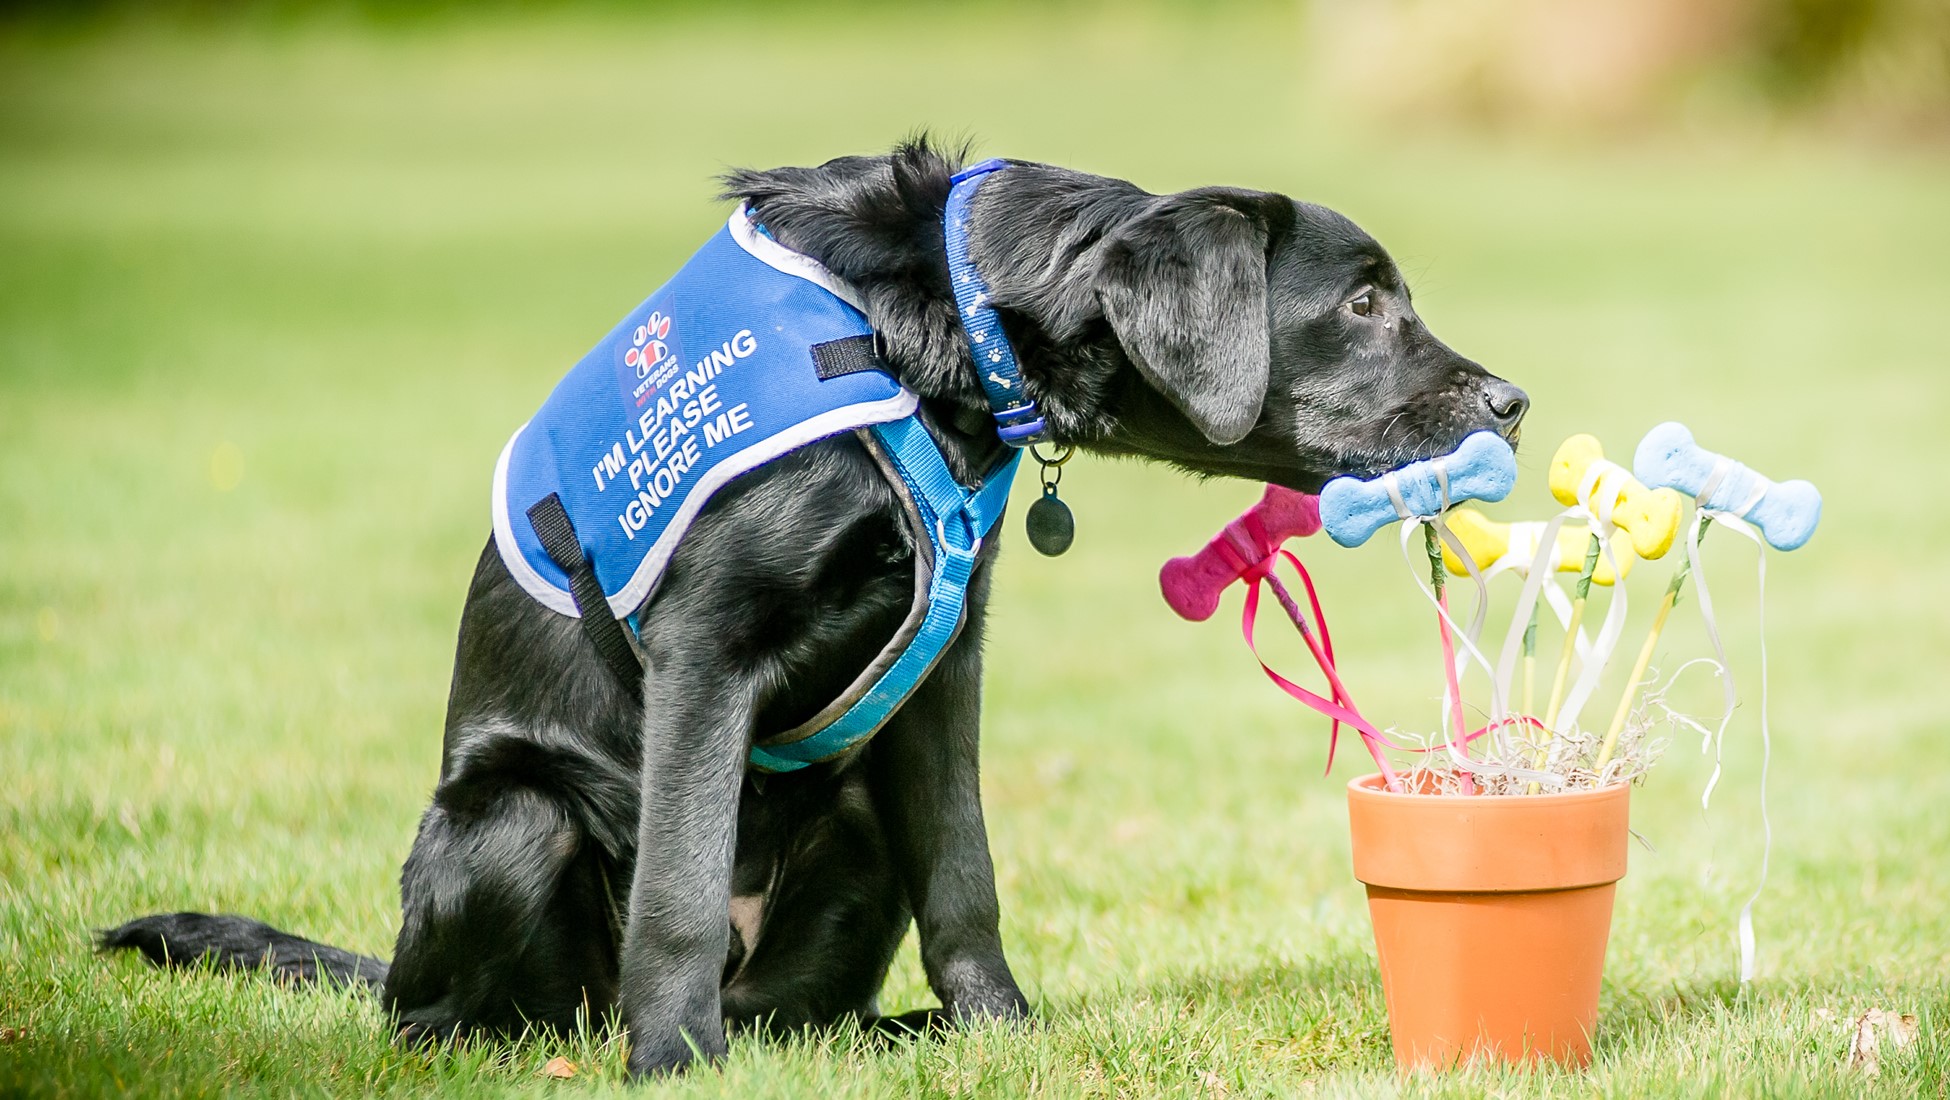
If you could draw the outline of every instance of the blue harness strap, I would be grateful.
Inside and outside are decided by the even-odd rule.
[[[925,619],[916,635],[893,664],[854,705],[832,723],[802,740],[753,747],[750,754],[751,766],[765,772],[788,772],[841,755],[874,735],[924,679],[963,625],[968,584],[983,541],[1003,512],[1021,453],[1012,449],[973,492],[963,487],[949,470],[935,442],[918,417],[910,417],[871,428],[905,483],[929,536],[934,556]]]
[[[953,175],[942,220],[951,285],[964,334],[997,426],[998,437],[1012,449],[972,492],[955,479],[918,415],[872,426],[871,430],[906,487],[934,552],[925,616],[920,627],[892,665],[838,719],[797,740],[771,742],[751,749],[750,764],[760,771],[785,772],[842,755],[875,734],[934,667],[963,624],[969,580],[983,540],[1001,516],[1023,449],[1046,439],[1046,424],[1035,403],[1028,398],[1018,360],[991,300],[991,289],[972,258],[969,232],[973,203],[978,189],[991,174],[1010,166],[1005,160],[991,158]]]

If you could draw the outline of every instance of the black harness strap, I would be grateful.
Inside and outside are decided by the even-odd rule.
[[[528,509],[527,516],[545,551],[569,577],[569,587],[585,634],[621,686],[633,697],[641,693],[643,668],[626,634],[625,627],[613,614],[591,562],[584,551],[558,494],[552,493]]]
[[[823,381],[866,371],[877,371],[891,376],[889,369],[878,353],[875,336],[871,333],[814,344],[810,349],[817,376]]]

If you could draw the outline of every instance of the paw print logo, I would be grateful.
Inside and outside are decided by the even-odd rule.
[[[646,322],[635,329],[632,335],[632,347],[625,352],[624,365],[634,368],[638,380],[646,378],[669,357],[670,352],[665,340],[671,328],[671,319],[660,312],[652,312]]]

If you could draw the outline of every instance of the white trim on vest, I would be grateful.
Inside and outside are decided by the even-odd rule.
[[[780,272],[807,280],[827,290],[863,314],[867,311],[856,291],[814,258],[787,248],[769,236],[758,231],[752,221],[746,204],[741,203],[730,216],[727,224],[733,238],[746,252]]]
[[[522,552],[511,522],[507,504],[507,486],[508,470],[516,442],[529,425],[525,422],[514,433],[503,448],[497,461],[492,482],[492,520],[495,543],[505,566],[513,578],[524,590],[549,609],[571,617],[580,617],[572,595],[567,591],[551,584],[534,569]]]

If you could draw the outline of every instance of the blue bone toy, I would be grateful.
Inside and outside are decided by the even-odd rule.
[[[1702,507],[1734,514],[1754,525],[1773,548],[1788,552],[1804,545],[1813,534],[1821,517],[1822,500],[1817,488],[1803,479],[1776,483],[1737,462],[1700,447],[1684,425],[1668,421],[1650,430],[1637,446],[1634,459],[1634,476],[1650,487],[1668,487],[1701,499]]]
[[[1511,445],[1492,431],[1479,431],[1467,437],[1452,454],[1418,461],[1368,481],[1344,476],[1329,482],[1320,496],[1320,508],[1324,530],[1337,543],[1347,548],[1361,545],[1382,528],[1404,518],[1388,488],[1391,478],[1410,517],[1435,517],[1448,506],[1468,500],[1500,501],[1513,489],[1518,474]],[[1447,490],[1445,495],[1442,475],[1446,472]]]

